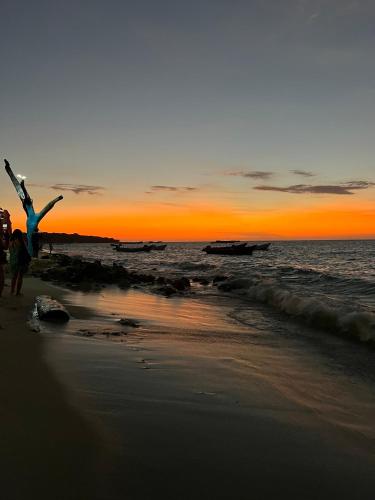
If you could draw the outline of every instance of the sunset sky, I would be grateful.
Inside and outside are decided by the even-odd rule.
[[[65,197],[40,224],[40,230],[112,236],[122,239],[199,240],[226,239],[375,238],[375,2],[371,0],[137,0],[40,1],[0,0],[1,33],[0,134],[0,158],[7,158],[16,174],[24,174],[37,210],[60,193]],[[14,227],[25,228],[24,212],[3,167],[0,172],[0,206],[11,211]]]

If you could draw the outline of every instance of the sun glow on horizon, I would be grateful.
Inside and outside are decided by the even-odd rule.
[[[222,207],[215,204],[197,204],[190,206],[178,206],[172,207],[154,203],[144,205],[114,206],[101,207],[96,212],[90,206],[77,208],[73,206],[56,207],[40,224],[40,231],[74,233],[134,240],[202,241],[221,239],[266,240],[315,239],[375,239],[375,229],[374,225],[375,209],[371,203],[362,202],[351,206],[336,204],[328,204],[323,206],[298,208],[291,207],[274,210],[260,210],[256,212],[232,209],[228,206]],[[12,217],[13,227],[25,228],[25,218],[20,210]]]

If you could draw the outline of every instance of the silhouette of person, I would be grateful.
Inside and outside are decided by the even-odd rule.
[[[11,235],[9,243],[10,265],[12,279],[11,280],[11,294],[20,295],[24,275],[27,271],[31,258],[25,243],[22,231],[19,229],[15,229]]]

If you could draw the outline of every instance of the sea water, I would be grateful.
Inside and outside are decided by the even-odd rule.
[[[168,277],[183,276],[190,278],[204,278],[210,281],[217,276],[225,276],[227,280],[220,291],[211,285],[193,287],[194,294],[204,296],[223,294],[242,298],[241,307],[236,306],[235,314],[243,322],[254,322],[254,305],[265,304],[271,314],[276,311],[286,319],[295,318],[310,327],[367,342],[375,341],[375,240],[351,240],[347,241],[294,241],[272,242],[270,250],[255,252],[250,256],[234,256],[208,255],[202,251],[205,243],[169,243],[165,251],[155,251],[148,253],[118,253],[109,244],[89,244],[55,245],[55,251],[78,256],[88,260],[99,260],[104,264],[121,264],[130,270]]]
[[[203,476],[209,474],[213,458],[218,456],[227,477],[248,478],[248,465],[264,459],[264,468],[273,480],[282,477],[282,484],[294,485],[295,476],[306,473],[321,490],[318,494],[299,494],[289,498],[332,498],[341,484],[341,498],[371,498],[365,492],[373,489],[375,392],[375,351],[372,347],[375,309],[375,272],[372,264],[375,253],[375,241],[301,241],[297,242],[273,242],[269,251],[236,257],[208,255],[201,251],[205,243],[169,243],[165,251],[134,254],[117,253],[107,244],[55,245],[55,251],[109,264],[122,264],[130,270],[161,276],[182,276],[207,279],[208,286],[193,282],[191,291],[168,298],[141,287],[124,290],[112,285],[90,292],[67,292],[63,303],[74,313],[78,305],[92,310],[86,318],[74,318],[59,331],[51,329],[46,347],[47,358],[69,390],[91,400],[87,411],[114,433],[121,450],[131,450],[139,461],[145,460],[149,470],[170,470],[172,463],[184,464],[182,471],[201,470]],[[141,327],[132,329],[124,336],[111,336],[110,329],[119,329],[118,321],[122,316],[138,320]],[[254,455],[253,429],[267,447]],[[218,275],[226,277],[220,288],[211,283]],[[198,454],[196,433],[203,428],[205,432],[198,438],[202,445]],[[170,438],[168,453],[160,454],[165,445],[165,435]],[[129,462],[120,463],[121,470],[129,470]],[[285,456],[290,460],[278,475]],[[81,332],[105,332],[87,337]],[[285,435],[285,443],[280,447],[278,438]],[[345,487],[337,478],[348,481]],[[135,488],[145,487],[141,480]],[[228,445],[234,449],[227,454]]]

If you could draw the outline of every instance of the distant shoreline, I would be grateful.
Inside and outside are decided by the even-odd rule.
[[[46,242],[50,241],[55,244],[82,243],[116,243],[121,240],[108,237],[106,237],[60,233],[51,233],[43,232],[42,235]],[[281,243],[304,242],[315,242],[346,241],[350,242],[355,241],[375,241],[375,235],[374,237],[362,238],[340,238],[306,239],[244,239],[234,240],[237,242],[264,242]],[[194,243],[205,244],[210,243],[214,240],[172,240],[164,239],[163,242],[168,244],[173,243],[179,244],[186,243]],[[137,241],[130,239],[126,240],[130,242]],[[144,241],[148,241],[148,239],[144,237]]]
[[[77,233],[70,234],[66,233],[56,233],[40,232],[41,240],[42,243],[63,244],[74,243],[114,243],[119,241],[113,238],[96,236],[85,235],[81,235]]]

